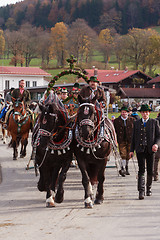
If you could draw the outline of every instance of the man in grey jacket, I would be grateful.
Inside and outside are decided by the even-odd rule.
[[[145,185],[145,163],[146,161],[147,172],[146,193],[147,197],[152,195],[151,189],[153,172],[153,163],[155,152],[157,152],[159,143],[160,143],[160,131],[159,122],[155,119],[150,119],[149,117],[151,110],[147,104],[143,104],[141,107],[140,111],[142,116],[142,118],[134,122],[134,125],[132,139],[130,151],[130,157],[133,157],[134,151],[135,149],[136,153],[138,162],[138,169],[139,167],[138,176],[138,182],[139,200],[144,199]]]

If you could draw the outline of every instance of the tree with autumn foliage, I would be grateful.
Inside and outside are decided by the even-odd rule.
[[[145,45],[145,51],[146,49],[144,56],[142,56],[142,61],[141,63],[143,67],[143,71],[145,71],[148,66],[149,72],[149,74],[152,75],[153,73],[153,67],[157,68],[156,67],[156,65],[159,65],[160,61],[159,62],[160,56],[160,36],[156,31],[149,29],[148,28],[148,33],[149,31],[150,35],[148,38],[148,43],[146,47]]]
[[[51,28],[51,40],[50,55],[51,53],[52,57],[56,57],[57,61],[57,66],[64,66],[67,53],[66,47],[67,39],[68,30],[66,25],[62,22],[60,22],[55,24],[55,27]]]
[[[132,28],[134,29],[130,29],[127,35],[125,35],[125,47],[126,51],[124,53],[125,57],[129,60],[133,62],[134,66],[134,69],[138,69],[140,64],[144,68],[141,70],[145,71],[147,66],[149,66],[149,59],[150,61],[150,68],[151,66],[151,58],[152,60],[157,58],[152,55],[154,55],[155,56],[155,53],[151,50],[152,48],[155,49],[154,43],[153,45],[151,42],[151,38],[153,43],[153,39],[155,39],[155,36],[158,36],[158,32],[157,34],[154,30],[148,29],[144,29]],[[153,57],[148,57],[151,56]]]
[[[122,35],[116,35],[115,39],[114,37],[113,48],[118,64],[119,71],[121,68],[121,67],[122,62],[124,66],[126,65],[125,60],[126,60],[125,55],[126,57],[126,36],[124,35],[120,36]]]
[[[30,63],[32,59],[37,58],[38,54],[39,38],[38,40],[39,35],[39,31],[38,28],[34,27],[31,25],[27,23],[23,25],[22,24],[20,31],[19,30],[21,37],[22,45],[21,54],[25,59],[25,66],[28,67],[29,67]]]
[[[91,54],[93,51],[95,46],[95,42],[97,38],[97,36],[94,30],[91,29],[83,19],[77,19],[76,21],[72,23],[69,29],[68,40],[68,50],[71,56],[72,53],[77,59],[77,63],[82,63],[83,61],[88,62],[88,59]]]
[[[111,34],[111,30],[107,28],[102,30],[101,31],[99,35],[100,48],[103,55],[104,56],[105,68],[109,67],[108,66],[109,61],[111,53],[113,46],[113,38]]]
[[[11,31],[13,32],[6,30],[5,33],[6,45],[8,49],[8,50],[11,54],[13,59],[12,62],[13,65],[16,66],[17,66],[18,62],[19,56],[21,56],[22,44],[22,36],[20,32],[18,31]]]
[[[4,34],[3,30],[0,29],[0,55],[1,57],[4,53],[5,49],[5,41]]]

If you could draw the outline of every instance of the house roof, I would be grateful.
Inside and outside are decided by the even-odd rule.
[[[33,75],[31,76],[35,75],[40,76],[51,77],[51,75],[43,70],[37,67],[21,67],[5,66],[0,66],[0,75],[7,75],[5,74],[10,75]]]
[[[160,82],[160,76],[158,76],[156,77],[146,83],[151,84],[152,84]]]
[[[160,98],[160,90],[157,88],[119,88],[118,95],[119,95],[123,98],[129,98],[127,97],[132,98]]]
[[[98,74],[97,76],[100,82],[111,83],[117,83],[123,80],[136,74],[143,74],[147,79],[148,77],[148,80],[152,79],[151,77],[142,72],[138,70],[126,70],[128,71],[122,70],[99,70],[98,68]],[[87,73],[88,71],[88,76],[89,78],[94,75],[94,69],[86,69]]]

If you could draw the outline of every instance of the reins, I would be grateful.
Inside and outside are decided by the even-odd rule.
[[[75,118],[77,114],[76,112],[74,115],[70,117],[69,121],[63,126],[59,126],[59,128],[62,128],[58,131],[57,136],[55,134],[54,138],[58,136],[63,130],[67,128],[68,129],[74,129],[71,127],[66,127],[72,122],[73,118]]]
[[[45,151],[45,153],[43,157],[43,159],[40,165],[38,165],[40,166],[36,165],[36,170],[37,168],[40,169],[41,168],[44,162],[48,151],[48,146]]]

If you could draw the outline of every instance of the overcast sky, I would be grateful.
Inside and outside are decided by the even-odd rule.
[[[6,6],[8,3],[8,5],[11,4],[16,4],[14,3],[19,2],[23,0],[0,0],[0,8],[2,6]]]

